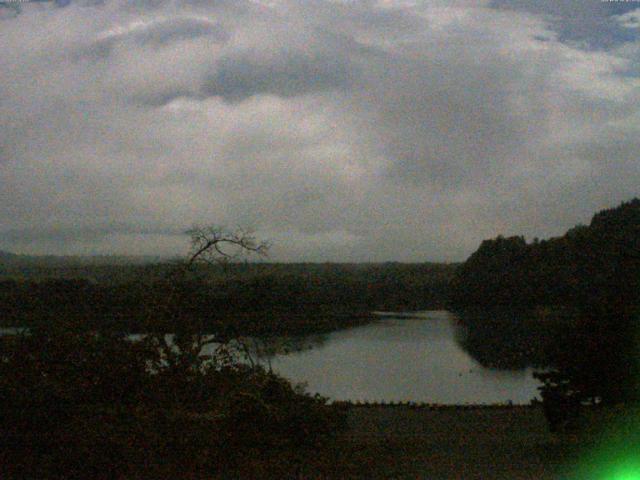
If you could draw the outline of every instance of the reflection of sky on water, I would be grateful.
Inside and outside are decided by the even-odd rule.
[[[422,312],[412,319],[382,318],[364,326],[318,335],[299,336],[285,339],[277,338],[248,344],[254,356],[257,348],[263,355],[263,364],[268,364],[267,356],[274,351],[289,351],[286,355],[278,354],[269,361],[273,369],[292,381],[307,384],[309,393],[319,393],[334,400],[409,401],[449,404],[506,402],[527,403],[537,395],[537,382],[532,376],[532,370],[497,370],[483,367],[461,348],[459,341],[459,329],[452,314],[445,311]],[[16,333],[16,328],[0,328],[0,335]],[[204,349],[210,354],[217,348],[215,344]],[[130,340],[139,340],[142,335],[129,335]],[[167,334],[167,341],[171,344],[173,336]]]
[[[456,403],[490,403],[512,401],[516,403],[528,403],[537,393],[537,381],[531,377],[531,369],[516,371],[495,370],[484,368],[471,358],[456,342],[454,319],[447,311],[425,312],[420,319],[381,319],[371,324],[326,335],[324,343],[309,350],[278,356],[272,360],[273,369],[295,382],[306,382],[311,393],[319,393],[334,399],[400,401],[414,401],[451,404]]]

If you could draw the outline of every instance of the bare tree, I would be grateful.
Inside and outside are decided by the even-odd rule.
[[[260,242],[256,240],[252,230],[239,228],[235,230],[228,230],[223,227],[211,226],[205,227],[199,226],[195,226],[186,232],[191,238],[192,249],[187,264],[190,266],[200,261],[208,263],[224,263],[235,260],[249,253],[265,256],[271,244],[264,241]]]
[[[184,312],[186,301],[182,285],[194,271],[195,266],[199,263],[224,265],[248,255],[266,256],[270,243],[263,241],[258,241],[251,230],[239,228],[232,230],[219,226],[194,226],[185,233],[190,236],[191,250],[186,259],[174,267],[164,279],[165,294],[159,304],[154,305],[150,314],[154,316],[152,323],[158,326],[157,330],[149,334],[146,339],[158,353],[155,369],[168,368],[183,371],[202,368],[213,357],[202,354],[204,347],[216,343],[220,344],[213,355],[219,359],[229,359],[231,355],[228,335],[221,336],[219,332],[204,332],[201,323]],[[248,348],[240,339],[236,338],[241,353],[248,357],[249,361],[253,364]],[[166,334],[169,328],[174,335],[172,342],[167,341]]]

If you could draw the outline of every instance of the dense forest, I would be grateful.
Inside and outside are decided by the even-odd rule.
[[[450,297],[452,305],[456,307],[479,306],[509,306],[530,307],[540,305],[575,305],[605,301],[627,304],[640,304],[640,199],[634,199],[615,208],[604,210],[594,215],[589,226],[576,226],[560,237],[528,243],[520,236],[506,238],[501,236],[484,242],[457,270]]]
[[[640,400],[640,368],[637,357],[640,346],[640,199],[633,200],[595,214],[588,226],[576,226],[560,237],[528,243],[520,236],[487,240],[457,270],[451,285],[450,304],[458,313],[465,332],[462,343],[471,354],[485,365],[518,368],[533,365],[545,368],[536,375],[542,382],[541,392],[550,426],[555,429],[577,417],[577,411],[584,405],[609,405]]]
[[[455,266],[439,264],[298,264],[233,263],[224,265],[199,265],[188,277],[170,280],[172,291],[181,298],[181,314],[198,318],[205,329],[220,329],[224,325],[253,334],[297,333],[332,330],[338,327],[368,321],[371,310],[414,310],[443,307]],[[95,325],[110,326],[127,331],[143,331],[149,319],[149,307],[166,295],[168,278],[174,264],[128,265],[41,265],[31,262],[27,264],[5,264],[4,279],[0,281],[0,322],[5,326],[18,326],[63,315],[67,318],[77,318]]]

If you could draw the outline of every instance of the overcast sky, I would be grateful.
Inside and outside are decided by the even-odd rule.
[[[185,254],[189,244],[181,232],[195,223],[249,226],[274,243],[270,259],[292,261],[457,261],[471,254],[483,239],[502,234],[544,238],[561,234],[576,223],[587,223],[594,212],[640,195],[640,2],[603,2],[599,0],[496,0],[492,1],[316,0],[293,1],[203,0],[62,0],[0,5],[0,248],[20,253],[92,254],[96,253]]]

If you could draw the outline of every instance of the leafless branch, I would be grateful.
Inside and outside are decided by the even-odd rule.
[[[224,264],[248,254],[266,255],[269,247],[269,242],[259,242],[254,236],[251,230],[239,228],[232,230],[217,226],[195,226],[186,232],[191,237],[191,251],[185,262],[178,265],[170,271],[165,279],[167,286],[166,296],[154,310],[152,315],[161,319],[162,327],[153,336],[161,354],[162,360],[172,367],[193,358],[199,358],[205,346],[216,343],[225,343],[216,335],[205,334],[200,327],[181,315],[185,300],[183,292],[177,287],[187,276],[196,263]],[[170,323],[180,321],[181,340],[168,343],[165,337],[166,327],[171,328]],[[241,347],[253,366],[254,362],[250,351],[244,343],[240,341]]]
[[[201,261],[208,263],[221,263],[233,260],[247,254],[256,254],[261,256],[265,256],[270,246],[268,242],[258,242],[250,230],[239,228],[235,230],[229,230],[223,227],[213,226],[205,227],[199,226],[195,226],[186,232],[191,238],[191,243],[192,247],[187,264],[189,266]]]

